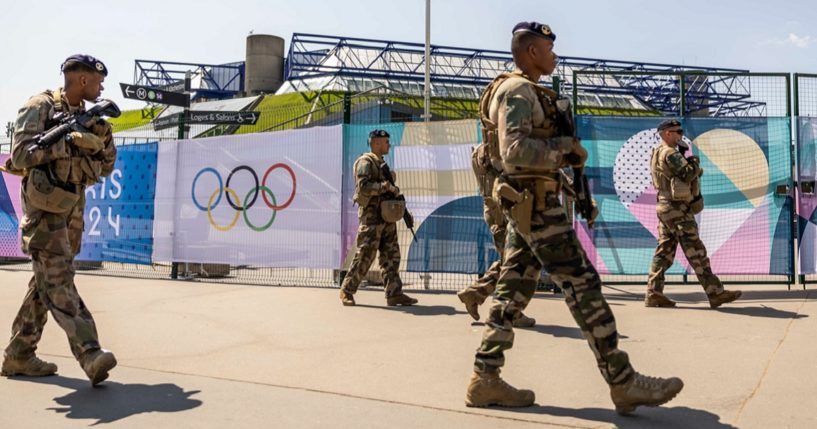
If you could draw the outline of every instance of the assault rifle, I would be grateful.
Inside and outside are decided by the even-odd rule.
[[[412,233],[413,239],[416,243],[417,239],[414,229],[414,220],[407,207],[406,206],[403,216],[403,220],[410,231]],[[394,186],[396,186],[392,173],[389,168],[387,164],[384,163],[382,167],[382,173],[384,178],[390,183]],[[401,194],[399,195],[395,195],[392,193],[387,193],[385,194],[388,198],[405,202],[405,196]]]
[[[61,138],[65,137],[67,143],[71,143],[71,138],[68,134],[73,131],[89,132],[85,125],[93,119],[104,116],[115,118],[121,116],[121,111],[113,101],[104,99],[83,113],[77,114],[69,114],[62,112],[56,115],[52,120],[58,124],[46,131],[37,135],[34,137],[35,145],[28,150],[32,152],[37,149],[44,149],[58,142]]]
[[[584,173],[584,166],[580,167],[573,167],[573,178],[572,187],[576,197],[575,205],[577,210],[584,219],[588,220],[588,227],[592,227],[592,222],[589,222],[592,218],[593,212],[593,203],[587,177]],[[557,110],[558,126],[562,135],[576,137],[577,139],[575,123],[573,119],[572,110],[568,100],[560,98],[557,102]],[[572,153],[565,156],[569,157],[578,155]],[[571,162],[571,164],[576,164],[576,162]]]

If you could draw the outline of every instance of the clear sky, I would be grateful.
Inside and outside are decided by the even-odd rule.
[[[0,132],[16,115],[16,111],[28,97],[44,89],[61,86],[60,63],[73,53],[88,53],[102,59],[110,70],[103,97],[115,99],[124,108],[141,108],[141,103],[123,100],[117,83],[134,81],[134,59],[168,60],[185,62],[218,63],[244,60],[245,38],[249,33],[281,35],[289,43],[292,32],[298,32],[415,42],[424,42],[424,0],[324,0],[136,1],[43,0],[5,2],[0,10],[0,45],[3,57],[0,77]],[[517,21],[534,20],[549,24],[557,35],[556,50],[560,55],[744,69],[768,72],[817,72],[817,7],[813,1],[803,0],[694,0],[676,1],[654,0],[432,0],[432,44],[508,51],[510,30]]]

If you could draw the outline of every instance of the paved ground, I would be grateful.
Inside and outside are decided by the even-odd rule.
[[[639,409],[638,416],[623,418],[614,413],[607,388],[596,369],[594,359],[559,295],[538,294],[527,312],[539,321],[535,328],[517,331],[516,347],[508,353],[504,376],[514,384],[535,390],[538,405],[523,410],[473,409],[463,406],[463,396],[483,326],[473,323],[451,293],[417,293],[421,306],[405,309],[386,308],[381,291],[361,290],[356,308],[342,308],[335,289],[243,286],[83,276],[78,276],[79,289],[95,315],[104,346],[116,352],[120,364],[102,388],[92,389],[71,356],[62,331],[50,320],[40,347],[39,355],[60,364],[60,376],[40,379],[0,378],[0,428],[59,427],[209,428],[242,427],[299,428],[484,428],[603,427],[722,428],[817,428],[817,292],[787,289],[783,286],[751,286],[740,303],[719,311],[709,310],[702,292],[694,287],[669,287],[669,295],[681,302],[678,309],[646,309],[641,304],[641,287],[606,288],[623,336],[622,345],[639,371],[652,375],[683,377],[687,388],[667,407]],[[7,330],[23,296],[29,273],[0,270],[0,329]]]

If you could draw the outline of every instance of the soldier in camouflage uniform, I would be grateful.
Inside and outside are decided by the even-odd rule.
[[[472,166],[483,200],[483,211],[484,219],[489,228],[495,247],[500,259],[493,262],[487,271],[471,285],[465,289],[457,293],[458,297],[465,306],[468,313],[475,320],[479,320],[478,308],[490,296],[494,293],[499,278],[507,231],[507,221],[501,207],[492,197],[493,185],[500,173],[490,162],[485,141],[472,152]],[[531,327],[535,325],[535,319],[525,315],[520,311],[518,316],[513,323],[515,327]]]
[[[476,353],[474,370],[465,399],[466,406],[528,406],[535,402],[534,392],[513,388],[498,375],[505,362],[504,352],[514,346],[513,320],[531,299],[543,266],[562,290],[567,304],[596,358],[601,374],[610,387],[611,397],[618,413],[629,413],[640,405],[655,406],[671,400],[684,386],[679,378],[664,379],[644,376],[634,371],[627,354],[618,348],[618,335],[614,316],[601,291],[601,280],[582,247],[559,200],[560,168],[568,165],[575,169],[582,169],[588,156],[579,141],[560,125],[570,112],[569,103],[558,98],[554,92],[537,84],[540,76],[552,74],[558,59],[552,48],[556,37],[548,26],[533,22],[524,22],[516,25],[513,31],[512,51],[517,71],[499,76],[486,90],[490,102],[487,138],[491,160],[501,167],[501,174],[494,187],[494,196],[499,200],[510,223],[501,273],[481,344]]]
[[[650,307],[673,307],[677,304],[663,294],[665,274],[673,263],[677,247],[680,243],[686,257],[698,278],[707,295],[712,308],[734,301],[741,296],[741,291],[726,291],[717,276],[712,273],[706,249],[698,234],[698,228],[694,215],[703,210],[703,201],[700,194],[699,177],[703,174],[698,157],[694,156],[686,158],[680,150],[687,151],[689,146],[682,140],[683,132],[680,121],[672,119],[664,121],[657,127],[662,143],[653,148],[651,156],[651,171],[653,183],[658,192],[656,209],[659,222],[659,234],[657,246],[650,268],[645,306]]]
[[[73,131],[46,149],[37,146],[35,136],[55,126],[54,117],[59,114],[76,114],[84,111],[84,101],[95,101],[101,93],[107,69],[102,62],[88,55],[73,55],[63,63],[64,87],[33,96],[19,112],[15,127],[11,156],[2,170],[23,176],[21,196],[24,215],[20,224],[22,232],[22,250],[32,257],[33,274],[23,303],[13,323],[10,343],[5,350],[2,375],[46,376],[56,373],[57,365],[39,360],[35,354],[49,311],[67,335],[72,352],[94,386],[108,377],[108,372],[117,364],[114,355],[100,347],[94,319],[79,294],[74,282],[74,257],[79,253],[84,222],[85,188],[112,172],[117,151],[112,141],[111,125],[98,117],[85,125],[90,132]]]
[[[396,222],[386,222],[381,211],[381,203],[388,199],[391,200],[400,195],[399,188],[386,178],[384,172],[387,167],[383,156],[389,153],[390,144],[388,131],[374,130],[369,135],[370,152],[362,155],[354,163],[356,182],[354,199],[358,206],[359,226],[356,242],[356,252],[348,272],[342,283],[340,290],[340,298],[344,306],[355,306],[354,296],[361,281],[368,271],[378,251],[380,252],[379,262],[384,278],[387,306],[409,306],[417,303],[416,299],[410,297],[402,292],[402,281],[399,276],[400,252],[397,237]]]

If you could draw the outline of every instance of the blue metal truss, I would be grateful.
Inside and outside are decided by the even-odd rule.
[[[577,75],[577,90],[584,94],[606,94],[635,97],[646,109],[652,109],[665,114],[678,114],[680,110],[681,72],[705,73],[710,75],[685,80],[686,113],[707,109],[710,115],[734,116],[763,110],[765,103],[752,100],[748,76],[741,76],[746,70],[704,67],[689,67],[677,65],[574,57],[561,57],[556,74],[563,77],[563,90],[572,91],[574,71],[584,70],[607,71],[608,75]],[[422,90],[425,61],[424,44],[298,33],[294,33],[291,41],[285,68],[285,79],[296,88],[318,89],[309,86],[333,78],[361,81],[372,80],[409,83]],[[499,73],[513,70],[514,65],[509,52],[431,45],[431,69],[432,93],[437,96],[458,96],[465,98],[476,98],[484,87]],[[658,77],[648,73],[665,73]],[[614,72],[630,73],[620,75]]]
[[[240,62],[217,65],[149,60],[142,60],[136,59],[134,73],[134,83],[138,85],[161,87],[183,81],[187,71],[191,71],[193,76],[192,90],[193,94],[193,100],[202,99],[224,99],[242,95],[244,88],[245,66],[244,62]]]
[[[753,99],[748,71],[744,70],[572,57],[561,57],[555,74],[562,77],[562,91],[572,92],[574,71],[603,71],[605,75],[576,73],[577,92],[582,95],[626,97],[636,101],[640,108],[654,110],[663,114],[675,115],[680,114],[681,72],[705,73],[699,76],[688,75],[684,78],[685,114],[704,110],[712,116],[736,116],[762,113],[766,106],[764,102]],[[347,90],[363,92],[373,80],[404,93],[421,95],[424,83],[425,49],[424,44],[299,33],[295,33],[291,40],[285,66],[285,79],[294,91],[323,89],[327,82],[336,79],[343,80]],[[514,66],[510,52],[431,45],[432,94],[436,97],[476,99],[486,85],[499,73],[513,70]],[[189,69],[196,76],[193,99],[220,99],[240,96],[244,89],[245,62],[216,65],[147,60],[135,60],[135,84],[160,87],[182,80]],[[549,86],[552,82],[542,81]]]

